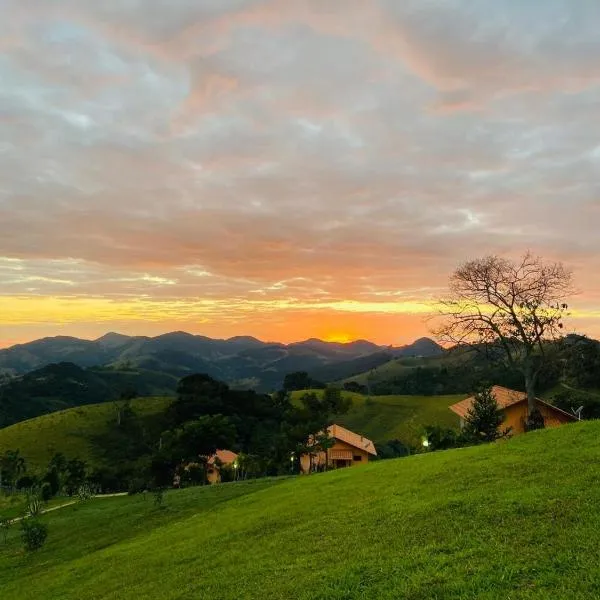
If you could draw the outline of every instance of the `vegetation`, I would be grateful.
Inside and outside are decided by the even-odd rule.
[[[600,449],[600,425],[588,422],[532,433],[504,442],[369,464],[363,467],[292,479],[263,480],[168,492],[162,511],[141,496],[96,499],[40,517],[46,522],[51,519],[51,535],[43,548],[25,559],[19,543],[18,531],[11,530],[0,550],[3,595],[15,600],[40,596],[67,600],[189,597],[227,599],[277,598],[310,600],[375,598],[546,599],[582,600],[600,595],[596,560],[600,521],[596,508],[600,500],[595,463]]]
[[[488,356],[504,359],[510,368],[522,374],[528,398],[528,428],[532,429],[543,425],[543,419],[536,406],[536,383],[545,361],[548,348],[545,342],[557,339],[563,327],[563,320],[568,307],[565,300],[572,291],[571,287],[572,275],[561,263],[549,264],[527,253],[521,260],[516,262],[495,256],[472,260],[460,266],[451,277],[450,286],[451,296],[442,301],[442,312],[446,319],[436,332],[442,341],[486,350]]]
[[[174,395],[177,379],[173,376],[145,370],[126,370],[95,368],[83,368],[71,363],[60,363],[46,366],[17,378],[12,378],[0,386],[0,427],[5,427],[27,419],[72,407],[113,401],[119,398],[125,390],[136,390],[135,395],[148,396],[159,396]]]
[[[0,429],[0,456],[9,450],[18,450],[25,461],[28,472],[40,475],[44,474],[51,458],[58,453],[71,458],[77,458],[85,462],[91,471],[102,466],[104,458],[95,441],[99,436],[108,440],[110,431],[115,429],[118,408],[116,403],[110,402],[100,404],[78,407],[45,415]],[[130,401],[130,407],[140,419],[145,427],[150,427],[157,416],[163,413],[171,402],[172,398],[138,398]]]
[[[502,411],[498,406],[497,401],[490,388],[486,388],[475,394],[471,408],[469,409],[465,418],[465,425],[462,434],[463,439],[467,442],[475,443],[492,442],[510,434],[510,428],[502,429],[502,424],[504,420],[504,415]]]
[[[458,424],[456,417],[447,407],[465,398],[466,395],[424,396],[398,395],[369,397],[362,394],[343,392],[343,396],[352,399],[352,405],[347,413],[338,417],[336,422],[375,441],[377,449],[389,441],[397,440],[408,447],[415,448],[420,447],[425,426],[434,423],[450,428],[457,428]],[[302,392],[297,392],[291,395],[296,400],[301,397]],[[318,390],[313,391],[318,394]]]
[[[417,395],[470,394],[482,385],[499,385],[525,392],[524,381],[522,375],[507,365],[491,360],[484,353],[464,348],[457,348],[446,352],[443,356],[430,358],[407,358],[394,360],[378,368],[344,382],[344,389],[366,393],[370,390],[372,395]],[[548,360],[543,366],[537,378],[537,385],[539,392],[544,392],[556,386],[562,377],[562,357],[557,352],[553,352],[552,360]]]
[[[31,552],[38,550],[44,545],[48,535],[48,528],[46,524],[41,522],[38,518],[26,518],[21,521],[21,537],[26,551]]]

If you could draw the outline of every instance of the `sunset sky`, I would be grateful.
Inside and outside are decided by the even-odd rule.
[[[58,334],[93,338],[109,331],[153,335],[179,329],[216,337],[251,334],[265,340],[368,338],[381,343],[400,344],[429,333],[425,318],[436,298],[443,294],[450,272],[461,261],[493,252],[515,256],[527,250],[572,266],[578,291],[568,328],[600,337],[600,1],[588,0],[0,0],[0,346]]]

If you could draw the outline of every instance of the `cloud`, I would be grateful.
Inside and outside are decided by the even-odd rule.
[[[401,297],[405,308],[426,303],[444,286],[450,269],[465,258],[490,252],[515,254],[528,249],[574,264],[585,289],[579,301],[583,311],[599,296],[598,198],[600,69],[597,62],[600,10],[595,2],[533,1],[496,3],[471,0],[380,2],[292,0],[163,1],[0,0],[5,19],[0,24],[0,257],[0,293],[7,298],[69,298],[78,301],[181,303],[192,323],[197,303],[218,302],[217,314],[244,315],[243,302],[262,307],[274,319],[278,309],[290,315],[294,301],[299,312],[400,314],[379,309]],[[47,322],[58,318],[49,308]]]

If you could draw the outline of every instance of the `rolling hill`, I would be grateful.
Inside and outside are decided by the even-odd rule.
[[[81,406],[44,415],[18,423],[0,430],[0,456],[6,451],[19,449],[21,454],[25,458],[28,472],[43,473],[51,457],[56,453],[62,453],[68,458],[78,458],[85,461],[91,470],[99,465],[99,458],[96,454],[93,439],[108,430],[110,420],[116,419],[116,408],[113,402]],[[143,419],[151,418],[166,408],[171,401],[170,398],[158,397],[156,398],[138,398],[131,401],[131,407]]]
[[[86,461],[91,469],[98,467],[99,459],[94,452],[93,437],[101,436],[107,429],[109,420],[115,416],[115,405],[111,401],[106,403],[75,407],[30,419],[0,430],[0,455],[9,449],[19,449],[27,461],[28,469],[37,472],[45,468],[54,452],[61,452],[69,458],[79,458]],[[406,444],[419,445],[423,427],[431,423],[454,428],[457,424],[456,418],[447,407],[465,396],[422,397],[416,396],[382,396],[369,400],[363,395],[344,392],[344,396],[351,397],[353,404],[352,409],[337,420],[340,424],[360,433],[378,443],[384,443],[393,439],[399,439]],[[151,417],[166,407],[171,398],[138,398],[132,401],[132,407],[142,418]],[[293,396],[296,400],[303,392],[294,392]],[[323,393],[315,389],[316,394]]]
[[[413,446],[419,446],[425,425],[437,425],[455,429],[458,425],[457,417],[447,407],[463,399],[467,395],[427,396],[383,396],[369,397],[357,393],[343,392],[343,395],[352,399],[352,407],[348,413],[337,418],[335,422],[369,438],[377,444],[396,439]],[[292,396],[296,401],[305,391],[292,392]],[[321,394],[321,390],[310,390],[317,394]],[[0,430],[0,444],[2,439]]]
[[[254,481],[168,492],[163,510],[144,497],[99,498],[43,516],[50,529],[46,547],[27,558],[21,552],[18,527],[10,530],[6,544],[0,546],[0,567],[3,595],[14,600],[43,597],[79,600],[178,599],[245,600],[260,599],[301,600],[416,599],[494,600],[498,598],[572,600],[596,598],[600,595],[597,541],[600,536],[600,491],[597,458],[600,453],[600,423],[588,422],[532,433],[502,443],[421,455],[305,477]]]
[[[325,382],[346,378],[385,363],[394,356],[409,356],[425,351],[435,354],[441,350],[434,342],[419,340],[413,345],[385,349],[365,340],[347,343],[333,343],[312,339],[288,345],[262,342],[252,337],[237,337],[226,340],[217,340],[179,331],[153,338],[131,337],[112,332],[92,342],[68,337],[47,338],[0,351],[0,428],[25,419],[74,406],[113,400],[126,390],[134,390],[140,396],[174,395],[178,380],[193,373],[204,373],[227,384],[234,389],[251,389],[264,393],[281,389],[286,374],[298,371],[314,372]]]
[[[124,369],[89,368],[85,369],[72,363],[60,363],[50,365],[13,379],[0,387],[0,428],[30,418],[75,406],[81,406],[115,400],[126,390],[134,390],[139,396],[154,396],[173,395],[179,378],[159,371]]]

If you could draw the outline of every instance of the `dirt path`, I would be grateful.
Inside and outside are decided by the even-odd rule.
[[[42,510],[40,514],[44,514],[64,508],[75,504],[79,501],[74,500],[46,509]],[[125,491],[124,493],[102,494],[96,495],[91,499],[100,498],[110,498],[126,496],[128,495]],[[30,518],[30,514],[26,516],[20,517],[13,519],[8,523],[14,524],[19,522],[26,518]]]

